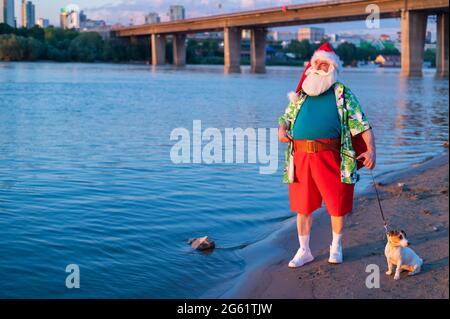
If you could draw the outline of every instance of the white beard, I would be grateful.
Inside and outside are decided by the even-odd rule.
[[[317,96],[328,90],[338,79],[338,72],[332,66],[327,74],[323,71],[319,71],[311,67],[307,72],[307,76],[302,84],[302,88],[307,95],[312,96]]]

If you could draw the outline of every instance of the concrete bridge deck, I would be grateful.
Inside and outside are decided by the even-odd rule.
[[[173,35],[174,57],[174,65],[185,65],[185,38],[187,33],[214,31],[223,31],[225,48],[225,72],[239,72],[241,29],[247,29],[251,30],[251,49],[252,73],[265,72],[265,48],[267,28],[274,27],[360,20],[365,20],[371,12],[369,5],[376,5],[379,10],[378,14],[382,18],[401,17],[402,41],[402,72],[406,75],[421,75],[427,18],[428,15],[437,15],[438,19],[437,40],[437,56],[438,74],[448,77],[448,24],[449,0],[340,0],[294,5],[217,15],[166,22],[120,28],[113,30],[115,36],[124,38],[143,37],[152,37],[152,65],[164,64],[166,35]]]

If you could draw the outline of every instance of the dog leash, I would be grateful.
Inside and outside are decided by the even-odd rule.
[[[382,220],[384,225],[383,225],[386,232],[387,234],[388,232],[388,224],[386,219],[384,213],[381,203],[380,195],[377,186],[372,170],[368,169],[371,176],[376,195],[379,208],[381,215]],[[353,159],[363,162],[363,160],[362,159],[358,159],[355,157],[344,153],[327,143],[325,143],[321,141],[315,140],[317,142],[322,144],[326,144],[328,148],[337,152],[342,155],[344,155]]]

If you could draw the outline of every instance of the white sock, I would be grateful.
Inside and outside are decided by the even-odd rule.
[[[332,247],[335,248],[339,248],[341,245],[342,234],[338,234],[334,232],[333,233]]]
[[[304,249],[306,251],[310,251],[309,243],[310,235],[305,235],[303,236],[299,235],[298,238],[299,238],[300,248]]]

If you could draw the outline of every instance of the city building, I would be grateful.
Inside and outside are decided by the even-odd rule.
[[[80,29],[80,12],[77,12],[77,11],[70,8],[62,8],[60,12],[60,27],[64,29]]]
[[[107,26],[106,22],[103,20],[93,20],[88,18],[86,14],[82,11],[80,11],[78,15],[79,19],[79,29],[83,31],[103,30],[108,29]]]
[[[21,5],[21,25],[22,27],[26,27],[26,0],[22,0]]]
[[[424,49],[426,50],[430,49],[431,50],[436,50],[436,42],[434,43],[425,43],[425,45]]]
[[[60,12],[60,28],[65,29],[69,28],[68,27],[68,14],[64,8],[62,8]]]
[[[35,6],[31,1],[27,1],[26,6],[26,19],[27,23],[26,26],[27,28],[31,28],[35,26],[36,25],[35,12]]]
[[[431,31],[427,31],[426,34],[426,36],[425,43],[430,44],[432,41],[432,35]]]
[[[14,4],[14,0],[0,0],[0,23],[5,23],[12,27],[16,27],[15,22],[15,12],[14,14],[15,9]]]
[[[73,28],[78,30],[79,28],[80,30],[80,25],[79,12],[72,10],[68,12],[68,28],[71,29]]]
[[[107,26],[105,21],[103,20],[95,20],[87,19],[83,24],[81,27],[82,30],[90,30],[95,29],[102,28]]]
[[[6,23],[6,11],[5,2],[2,0],[0,0],[0,23]]]
[[[48,19],[40,18],[37,21],[37,25],[42,28],[45,28],[49,27],[49,23],[50,24]]]
[[[84,25],[88,19],[87,20],[87,15],[85,14],[83,10],[82,9],[79,13],[80,28],[83,28],[84,26]]]
[[[297,38],[296,34],[288,31],[272,31],[268,33],[268,38],[269,40],[278,41],[291,41],[296,39]]]
[[[185,19],[185,10],[184,6],[178,5],[171,5],[169,9],[169,13],[170,21],[182,20]]]
[[[358,47],[359,47],[362,41],[366,41],[370,40],[368,38],[364,38],[360,35],[352,34],[339,34],[338,39],[338,44],[341,43],[349,43],[353,44]]]
[[[298,32],[298,37],[297,37],[299,41],[305,40],[309,40],[312,43],[320,42],[324,37],[325,35],[325,31],[323,28],[313,27],[307,27],[305,28],[300,28]]]
[[[242,29],[241,34],[241,39],[244,40],[250,40],[251,36],[251,30],[247,29]]]
[[[35,5],[30,1],[22,0],[21,12],[22,16],[22,27],[28,28],[32,28],[36,25],[35,12]]]
[[[145,23],[147,24],[160,23],[161,21],[159,16],[158,13],[152,12],[151,12],[145,16]]]
[[[339,35],[335,33],[333,34],[331,34],[325,35],[325,38],[330,42],[337,42],[339,39]]]

